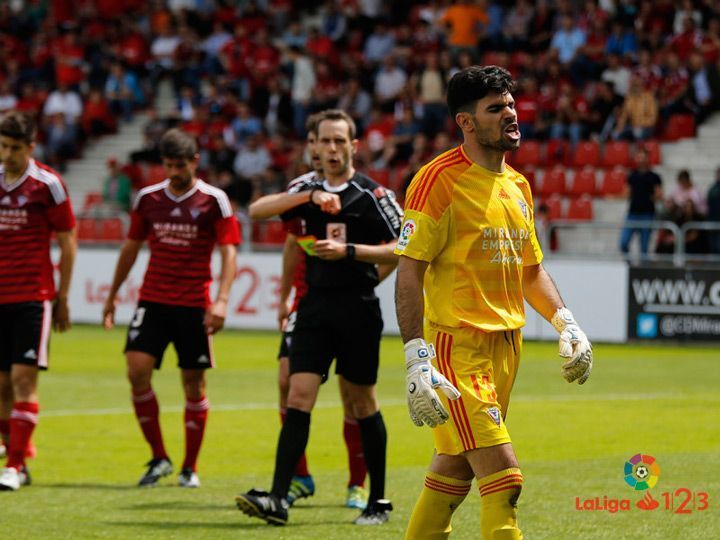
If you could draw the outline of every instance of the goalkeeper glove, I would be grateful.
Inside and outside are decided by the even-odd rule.
[[[577,324],[570,310],[564,307],[557,310],[551,321],[552,326],[560,333],[559,344],[559,354],[562,358],[569,359],[562,365],[562,375],[569,382],[577,381],[580,385],[584,384],[591,375],[593,359],[592,347],[587,337]]]
[[[435,389],[439,388],[448,398],[454,400],[460,398],[460,392],[438,371],[432,366],[431,361],[436,355],[433,346],[428,344],[420,337],[407,342],[404,346],[407,374],[407,396],[409,413],[412,420],[418,427],[426,424],[430,427],[434,427],[445,422],[449,417],[448,412],[442,404]]]

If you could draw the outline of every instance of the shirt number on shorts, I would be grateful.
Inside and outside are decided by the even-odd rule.
[[[137,328],[141,326],[143,321],[146,310],[146,307],[138,307],[135,311],[132,319],[130,325],[131,328]]]

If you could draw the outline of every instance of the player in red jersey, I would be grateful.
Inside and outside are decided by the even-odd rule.
[[[31,117],[23,113],[11,112],[0,119],[0,250],[0,432],[7,447],[7,464],[0,474],[0,490],[15,490],[30,483],[25,458],[33,431],[38,421],[38,371],[48,369],[48,343],[51,324],[58,332],[70,329],[69,309],[67,301],[76,247],[74,231],[75,221],[66,189],[58,173],[31,158],[35,143],[36,127]],[[60,248],[59,286],[56,292],[50,255],[50,238],[54,231]]]
[[[133,404],[140,427],[153,453],[139,486],[154,486],[160,478],[172,473],[172,464],[165,449],[159,423],[159,406],[151,384],[153,369],[159,369],[166,346],[172,341],[177,353],[185,396],[185,457],[178,480],[181,487],[198,487],[200,483],[195,468],[204,432],[209,406],[205,393],[205,369],[215,366],[211,349],[211,335],[223,329],[230,289],[236,273],[236,245],[240,243],[239,227],[226,194],[195,177],[199,156],[194,137],[177,129],[171,129],[161,138],[160,151],[168,179],[139,191],[131,216],[131,226],[118,260],[110,292],[103,309],[104,327],[113,327],[116,295],[131,269],[144,240],[149,240],[150,259],[140,292],[139,302],[129,327],[125,350]],[[222,262],[218,291],[214,303],[210,301],[211,255],[215,244],[219,245]]]
[[[287,405],[287,398],[289,387],[289,349],[296,318],[296,311],[298,303],[308,289],[305,274],[306,262],[304,253],[297,243],[298,236],[303,234],[303,224],[297,220],[286,224],[287,235],[283,250],[280,296],[278,307],[278,320],[282,336],[278,358],[279,362],[278,381],[281,419],[284,421]],[[368,494],[364,486],[367,470],[365,462],[359,425],[352,414],[345,381],[342,377],[338,377],[339,388],[344,410],[343,435],[347,450],[350,476],[347,487],[346,502],[347,507],[365,510]],[[306,153],[314,170],[289,182],[288,189],[302,182],[322,179],[322,164],[316,146],[316,132],[318,117],[313,114],[306,123],[307,135]],[[303,453],[295,469],[287,499],[291,505],[296,499],[312,496],[315,490],[314,480],[308,469],[306,455]],[[262,197],[250,205],[249,212],[252,219],[262,219],[276,215],[278,211],[274,206],[274,201],[278,199],[277,194]],[[295,293],[292,303],[288,302],[293,289]]]

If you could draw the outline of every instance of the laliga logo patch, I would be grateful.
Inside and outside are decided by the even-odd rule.
[[[402,227],[398,241],[397,246],[401,251],[405,249],[409,243],[410,238],[415,234],[416,230],[416,224],[411,218],[405,221]]]
[[[489,415],[495,424],[499,427],[500,427],[501,423],[501,416],[500,411],[498,407],[491,407],[487,409],[488,416]]]

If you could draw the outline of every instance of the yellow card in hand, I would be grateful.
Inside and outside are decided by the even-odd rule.
[[[318,239],[313,235],[307,235],[303,236],[297,237],[297,243],[303,250],[307,255],[312,256],[316,255],[314,248],[315,243]]]

